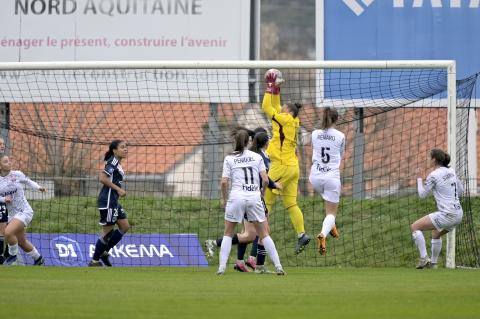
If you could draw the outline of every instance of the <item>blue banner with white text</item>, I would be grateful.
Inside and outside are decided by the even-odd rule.
[[[324,12],[324,60],[457,60],[457,79],[461,79],[480,71],[480,42],[477,35],[480,30],[480,0],[354,0],[330,1],[325,0],[323,8]],[[327,88],[326,96],[330,95]]]
[[[169,266],[176,267],[197,266],[206,267],[208,264],[196,234],[126,234],[118,244],[110,250],[110,260],[113,266]],[[79,267],[86,266],[92,258],[98,236],[97,234],[85,234],[71,233],[59,234],[34,233],[28,234],[28,238],[37,248],[44,258],[46,266],[70,266]],[[33,263],[30,257],[22,253],[22,259],[27,264]]]

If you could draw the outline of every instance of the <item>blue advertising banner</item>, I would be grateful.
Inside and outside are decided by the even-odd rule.
[[[206,267],[208,264],[196,234],[127,234],[110,252],[110,260],[114,266],[171,266],[175,267],[196,266]],[[44,258],[47,266],[69,266],[79,267],[86,266],[92,257],[98,237],[98,234],[83,234],[73,233],[57,234],[33,233],[28,235],[29,240],[35,245]],[[31,263],[31,258],[22,252],[22,258],[27,263]]]
[[[317,23],[318,28],[325,28],[317,37],[317,44],[324,49],[317,53],[318,59],[333,60],[428,60],[432,59],[449,60],[457,60],[457,80],[480,71],[480,42],[477,37],[480,30],[480,0],[359,0],[321,1],[323,5],[317,5],[317,10],[322,10],[324,21]]]

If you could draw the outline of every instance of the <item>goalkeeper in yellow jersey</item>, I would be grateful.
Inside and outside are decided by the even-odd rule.
[[[297,133],[300,126],[300,122],[298,116],[299,111],[302,105],[298,103],[292,104],[288,104],[281,106],[280,99],[280,85],[284,82],[281,72],[274,69],[266,71],[265,78],[267,86],[262,105],[262,108],[268,118],[272,120],[272,138],[267,149],[267,153],[271,160],[271,166],[268,175],[273,181],[283,185],[283,190],[281,193],[276,190],[266,188],[264,198],[268,211],[272,211],[271,209],[277,194],[281,195],[284,207],[288,211],[290,218],[298,237],[298,241],[295,248],[295,254],[301,253],[310,241],[310,237],[305,232],[303,214],[297,204],[297,197],[299,174],[299,163],[296,155]]]

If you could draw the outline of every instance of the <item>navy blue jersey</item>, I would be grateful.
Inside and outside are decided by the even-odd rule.
[[[270,168],[271,164],[271,163],[270,159],[261,149],[259,154],[262,156],[266,168],[267,174]],[[268,179],[268,188],[272,189],[276,189],[276,187],[274,182],[269,176]]]
[[[7,223],[8,221],[8,212],[7,207],[5,203],[0,203],[0,223]]]
[[[117,158],[113,157],[107,160],[104,170],[104,173],[110,177],[110,181],[114,184],[122,188],[123,180],[125,175],[123,170]],[[98,197],[98,208],[101,209],[115,208],[119,205],[118,202],[119,195],[117,191],[105,185],[104,184]]]

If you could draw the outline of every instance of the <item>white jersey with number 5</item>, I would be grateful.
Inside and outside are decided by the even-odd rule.
[[[340,174],[339,170],[342,158],[345,151],[345,135],[341,132],[334,128],[314,130],[311,135],[313,151],[311,175],[322,174],[327,174],[332,177],[340,178]]]
[[[236,199],[248,199],[261,198],[260,187],[260,177],[259,173],[267,170],[261,155],[258,154],[249,150],[246,150],[240,154],[226,156],[224,160],[222,177],[230,178],[231,188],[229,196],[229,200]]]
[[[461,182],[458,178],[453,168],[439,167],[430,173],[427,177],[425,185],[423,187],[422,179],[418,177],[418,193],[421,198],[425,197],[432,191],[437,204],[437,207],[440,212],[461,213],[463,212],[460,204],[459,197],[463,192],[463,186]]]

